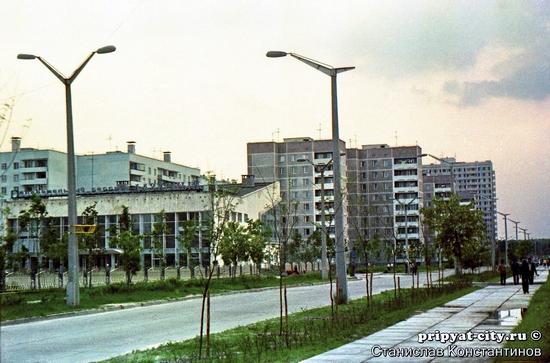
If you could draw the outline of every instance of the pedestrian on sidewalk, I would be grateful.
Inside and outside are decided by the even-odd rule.
[[[529,283],[530,269],[529,264],[526,259],[523,259],[521,266],[521,270],[520,268],[521,274],[523,293],[525,294],[529,293]]]
[[[529,268],[529,272],[530,274],[529,277],[529,283],[532,284],[534,283],[534,279],[535,273],[538,277],[538,274],[536,270],[536,265],[533,261],[532,263],[532,258],[529,258],[528,261],[530,270]]]
[[[513,278],[514,285],[520,284],[519,283],[520,269],[520,265],[518,261],[514,258],[511,266]]]
[[[500,275],[500,284],[502,285],[506,285],[506,266],[503,259],[501,259],[498,267],[498,271]]]

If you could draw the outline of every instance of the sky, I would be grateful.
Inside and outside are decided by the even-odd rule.
[[[8,150],[10,136],[22,136],[22,146],[66,150],[64,90],[62,85],[39,61],[16,60],[17,53],[38,54],[68,76],[92,50],[111,43],[118,48],[115,53],[95,55],[72,85],[76,152],[95,153],[126,149],[126,141],[135,140],[137,153],[160,158],[163,151],[170,151],[175,162],[215,172],[219,177],[239,179],[246,171],[246,143],[304,136],[330,138],[330,78],[292,58],[265,58],[267,50],[291,51],[335,66],[356,66],[355,70],[338,75],[340,136],[351,147],[377,143],[393,145],[421,145],[423,152],[441,156],[454,156],[460,161],[493,160],[497,183],[497,208],[519,222],[535,237],[550,236],[550,2],[542,1],[266,1],[95,0],[46,1],[4,0],[1,5],[0,33],[4,35],[0,52],[0,104],[13,103],[12,113],[0,123],[1,150]],[[503,223],[499,219],[499,235],[504,236]]]

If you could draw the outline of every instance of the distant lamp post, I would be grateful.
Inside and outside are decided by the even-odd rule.
[[[333,162],[334,158],[332,158],[325,164],[315,164],[308,159],[297,159],[296,162],[306,162],[312,165],[314,170],[318,170],[321,176],[321,232],[321,278],[324,279],[328,278],[327,243],[326,241],[327,237],[326,224],[325,211],[325,196],[324,181],[325,179],[324,174],[325,172]]]
[[[116,50],[115,46],[109,45],[98,49],[90,54],[74,72],[70,77],[66,77],[41,57],[31,54],[18,54],[17,59],[30,60],[37,59],[43,64],[65,85],[66,105],[67,151],[68,191],[68,216],[69,230],[68,253],[68,264],[67,305],[72,306],[78,306],[80,301],[79,290],[79,261],[78,248],[75,227],[77,221],[76,200],[75,161],[73,130],[72,101],[70,86],[86,65],[95,54],[104,54],[113,52]]]
[[[331,77],[331,95],[332,117],[332,131],[334,174],[334,193],[335,215],[335,246],[336,270],[338,285],[338,290],[337,294],[339,302],[348,302],[348,296],[345,255],[344,236],[343,203],[342,205],[341,184],[340,155],[339,140],[338,110],[337,103],[337,74],[355,69],[355,67],[344,67],[336,68],[318,61],[302,56],[298,54],[281,51],[268,51],[266,56],[272,58],[284,57],[289,55]]]

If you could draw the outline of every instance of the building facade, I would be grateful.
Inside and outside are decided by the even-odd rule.
[[[172,186],[106,191],[97,191],[77,195],[77,214],[81,216],[86,207],[93,205],[98,213],[97,224],[100,237],[100,252],[96,262],[98,267],[103,267],[106,262],[113,266],[117,263],[120,252],[111,242],[112,227],[118,225],[123,206],[127,206],[131,218],[133,231],[141,236],[142,251],[141,256],[142,267],[158,266],[159,253],[154,253],[151,242],[151,233],[159,215],[162,211],[166,220],[166,231],[163,236],[162,254],[165,256],[168,266],[185,266],[182,248],[178,242],[178,238],[183,232],[186,221],[193,220],[198,224],[197,233],[192,249],[192,256],[198,265],[209,265],[209,245],[203,233],[204,228],[213,215],[212,208],[217,202],[212,200],[213,194],[203,187]],[[269,211],[271,206],[269,196],[280,192],[278,183],[256,183],[249,179],[246,183],[227,186],[218,184],[217,188],[231,188],[234,195],[231,200],[233,207],[228,216],[229,220],[244,223],[249,219],[255,220],[260,219]],[[29,208],[32,199],[26,196],[14,198],[6,202],[11,212],[6,218],[7,226],[17,234],[18,239],[14,246],[14,252],[21,251],[24,245],[32,258],[40,257],[43,253],[38,236],[27,228],[21,228],[18,218],[20,212]],[[68,232],[67,200],[66,196],[45,196],[43,199],[48,215],[60,238]],[[77,221],[82,224],[82,217]]]
[[[11,140],[11,152],[0,152],[0,199],[8,199],[20,192],[27,193],[38,193],[49,190],[53,190],[66,189],[67,181],[67,161],[66,154],[55,150],[39,150],[31,148],[21,148],[21,139],[14,136]]]
[[[455,158],[442,158],[445,162],[441,163],[425,165],[423,173],[425,178],[445,176],[448,178],[452,176],[456,192],[464,201],[474,200],[475,208],[483,212],[487,239],[494,241],[497,239],[497,220],[496,197],[496,178],[494,169],[491,161],[457,162]]]
[[[421,244],[424,238],[421,232],[420,211],[423,201],[421,147],[417,146],[409,146],[391,147],[385,144],[365,145],[360,148],[351,148],[347,150],[348,180],[349,202],[349,216],[350,240],[379,238],[387,243],[396,243],[401,247]]]
[[[114,151],[103,154],[81,155],[76,155],[76,186],[79,191],[92,191],[107,188],[137,186],[192,185],[205,184],[200,175],[200,169],[177,164],[172,162],[170,152],[165,152],[163,160],[156,159],[136,154],[134,142],[129,142],[127,152]],[[67,153],[52,150],[28,148],[21,148],[21,139],[13,136],[11,151],[0,153],[0,199],[6,200],[19,193],[30,195],[34,193],[42,195],[64,193],[67,188]]]
[[[336,206],[334,204],[334,190],[332,160],[332,140],[317,140],[307,137],[299,138],[286,138],[281,142],[256,142],[247,144],[247,156],[248,174],[254,175],[257,181],[270,182],[276,181],[280,183],[282,201],[296,207],[292,212],[292,227],[304,238],[308,238],[315,230],[321,226],[321,201],[322,187],[324,188],[325,202],[325,220],[327,230],[330,236],[334,238],[334,215]],[[346,176],[346,160],[342,156],[341,161],[342,176]],[[345,189],[342,194],[344,198],[344,221],[347,217],[346,196]],[[346,151],[345,142],[340,140],[340,150],[343,155]],[[344,238],[347,239],[347,226],[344,226]]]

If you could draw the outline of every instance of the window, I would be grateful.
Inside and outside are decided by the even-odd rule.
[[[285,157],[284,155],[280,155],[279,158],[279,162],[284,163],[285,161]]]
[[[2,175],[1,177],[1,181],[2,183],[6,183],[7,181],[7,177],[6,175]]]
[[[303,167],[302,169],[304,174],[307,174],[309,170],[309,167],[307,166],[303,166]]]
[[[1,193],[2,195],[6,195],[7,191],[6,187],[2,187],[1,189]]]
[[[305,211],[309,211],[310,210],[310,206],[309,203],[304,203],[303,206]]]
[[[292,175],[296,174],[296,168],[297,167],[293,166],[291,168],[291,174],[294,174]]]
[[[305,188],[305,186],[309,186],[309,180],[308,178],[304,178],[303,180],[302,178],[302,184]]]
[[[3,170],[7,169],[7,164],[6,163],[2,163],[1,165],[1,169]]]
[[[19,163],[18,162],[14,162],[13,166],[15,170],[16,169],[19,169]]]
[[[18,182],[19,180],[19,176],[20,175],[17,174],[13,175],[13,180],[14,182]]]
[[[310,221],[310,216],[304,216],[304,221],[305,223],[309,223]]]
[[[292,198],[294,199],[298,199],[298,192],[292,192]]]

